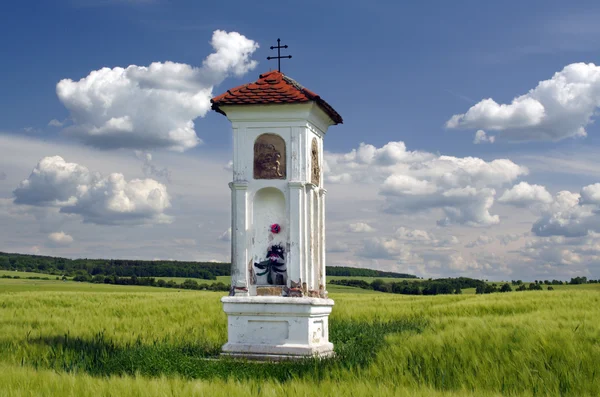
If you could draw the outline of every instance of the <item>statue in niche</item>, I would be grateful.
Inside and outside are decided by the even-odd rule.
[[[280,136],[273,134],[262,134],[256,140],[254,146],[254,179],[286,179],[286,154],[285,141]]]
[[[313,138],[311,148],[311,166],[312,164],[311,181],[313,185],[319,186],[320,182],[320,176],[319,157],[319,153],[318,146],[316,138]]]
[[[253,273],[257,276],[267,276],[267,283],[271,285],[286,285],[287,269],[284,254],[284,248],[280,245],[273,245],[268,250],[266,260],[258,263],[254,263],[254,266],[258,269]]]

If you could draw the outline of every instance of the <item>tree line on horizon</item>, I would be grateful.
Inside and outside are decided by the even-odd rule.
[[[21,254],[6,253],[0,252],[0,269],[6,270],[43,273],[71,277],[93,277],[97,275],[123,277],[175,277],[214,280],[219,276],[231,276],[231,263],[219,262],[205,262],[183,261],[153,260],[90,259],[86,258],[79,259]],[[399,278],[417,278],[416,275],[350,267],[327,266],[326,271],[329,276],[364,277]]]
[[[524,283],[520,280],[514,280],[510,283],[489,283],[485,281],[466,277],[460,277],[456,278],[446,278],[411,281],[406,280],[389,282],[379,279],[369,282],[363,280],[351,279],[330,280],[330,284],[354,287],[388,293],[411,295],[461,294],[463,289],[468,288],[475,288],[477,294],[487,294],[499,292],[509,292],[513,291],[511,284],[516,287],[514,291],[539,290],[543,290],[542,285],[548,285],[547,290],[553,290],[552,282],[537,280],[531,283]],[[585,277],[576,277],[567,282],[561,282],[554,280],[554,285],[564,285],[569,284],[573,285],[591,283],[600,283],[600,280],[589,280]]]

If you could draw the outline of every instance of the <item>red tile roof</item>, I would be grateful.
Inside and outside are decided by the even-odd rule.
[[[219,107],[227,105],[262,104],[295,103],[301,103],[311,101],[315,101],[330,118],[337,124],[343,123],[342,117],[325,101],[315,93],[305,88],[292,79],[278,71],[272,71],[267,73],[261,74],[256,82],[243,85],[228,90],[223,94],[211,99],[212,109],[222,114],[226,115]]]

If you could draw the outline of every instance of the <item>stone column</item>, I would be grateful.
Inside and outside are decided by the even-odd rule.
[[[305,203],[304,186],[304,182],[292,181],[288,183],[289,189],[289,239],[290,243],[287,268],[288,268],[288,286],[291,286],[290,281],[299,282],[305,282],[304,271],[305,261],[303,249],[304,241],[304,236],[303,221],[304,213],[303,208]]]
[[[309,292],[314,291],[315,269],[315,247],[317,240],[317,233],[315,221],[314,185],[310,183],[306,185],[307,203],[307,228],[308,232],[307,247],[307,256],[306,260],[307,272],[307,283]]]
[[[248,213],[247,209],[248,205],[247,195],[248,181],[234,181],[229,184],[231,190],[232,218],[232,223],[231,236],[232,240],[231,251],[231,291],[230,295],[241,296],[248,296],[248,290],[249,284],[248,280],[247,235],[247,219]]]
[[[327,298],[326,283],[326,246],[325,235],[326,237],[325,228],[325,201],[327,190],[322,188],[319,190],[320,204],[320,212],[319,216],[320,222],[320,258],[319,262],[320,268],[320,272],[319,289],[321,298]]]

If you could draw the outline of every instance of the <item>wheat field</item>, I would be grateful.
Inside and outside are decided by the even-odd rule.
[[[226,319],[219,300],[223,293],[105,285],[56,281],[2,279],[0,283],[0,396],[204,396],[364,396],[368,395],[387,396],[600,396],[600,289],[589,288],[484,295],[410,296],[376,293],[354,294],[351,287],[330,294],[336,302],[331,319],[331,340],[335,343],[337,358],[330,360],[266,364],[216,359],[221,345],[226,341]]]

